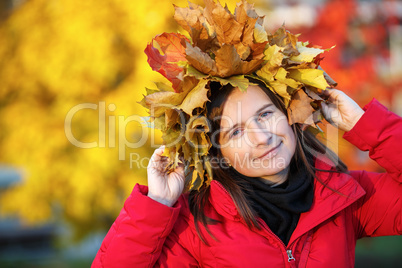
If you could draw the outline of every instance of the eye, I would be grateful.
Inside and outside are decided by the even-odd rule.
[[[240,129],[236,129],[232,131],[230,135],[231,139],[233,137],[239,136],[241,132]]]
[[[266,111],[264,112],[259,115],[259,119],[263,119],[269,116],[272,112],[270,111]]]

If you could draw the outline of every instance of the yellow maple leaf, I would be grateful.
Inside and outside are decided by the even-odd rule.
[[[289,70],[289,72],[288,77],[307,85],[309,85],[315,87],[319,89],[325,90],[329,85],[324,77],[323,71],[318,69],[291,69],[293,70]]]
[[[206,87],[208,81],[203,79],[202,79],[197,86],[192,89],[186,96],[183,101],[178,107],[178,108],[182,110],[186,113],[191,116],[193,112],[194,109],[198,107],[203,108],[208,98],[207,96],[208,90]]]
[[[318,55],[324,52],[325,50],[317,48],[310,47],[306,47],[306,46],[307,45],[302,42],[297,42],[297,50],[298,50],[300,54],[298,55],[292,56],[290,59],[297,62],[310,62]]]

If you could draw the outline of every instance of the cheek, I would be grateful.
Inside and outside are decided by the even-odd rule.
[[[248,148],[244,145],[247,144],[242,140],[238,139],[240,140],[238,140],[234,142],[229,142],[224,146],[221,149],[222,156],[227,159],[232,163],[234,163],[235,159],[243,159],[249,152]]]
[[[289,125],[287,121],[281,121],[281,123],[277,125],[278,127],[276,133],[278,136],[282,137],[286,145],[286,146],[291,153],[295,152],[296,144],[296,137],[293,131],[293,128]]]
[[[286,137],[288,141],[288,146],[291,153],[294,153],[296,149],[296,143],[297,145],[296,138],[296,137],[291,127],[289,126],[288,125],[288,129]]]

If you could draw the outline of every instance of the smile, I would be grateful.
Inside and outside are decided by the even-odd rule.
[[[282,144],[282,143],[281,141],[278,145],[266,152],[262,155],[256,158],[257,159],[261,160],[265,159],[263,160],[269,159],[277,155],[278,152],[280,147]]]

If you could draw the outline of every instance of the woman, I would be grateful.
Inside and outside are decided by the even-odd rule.
[[[166,56],[159,56],[152,47],[147,47],[150,64],[172,81],[172,91],[160,90],[144,101],[167,100],[169,105],[160,101],[151,114],[159,124],[164,124],[165,147],[156,148],[148,166],[148,187],[136,185],[118,217],[105,238],[91,267],[354,267],[354,245],[360,237],[402,234],[402,154],[402,119],[389,111],[375,100],[362,109],[344,93],[335,89],[322,90],[321,82],[306,80],[304,74],[319,74],[316,62],[316,50],[295,42],[295,37],[282,30],[267,38],[261,38],[261,23],[251,7],[242,1],[236,16],[226,16],[233,28],[243,23],[244,28],[234,33],[250,33],[250,38],[240,37],[241,45],[233,35],[230,40],[221,36],[217,26],[227,9],[207,0],[204,14],[193,5],[185,12],[177,8],[175,18],[193,33],[191,45],[186,37],[175,34],[158,36],[154,41],[160,40]],[[332,125],[346,132],[344,138],[362,150],[370,151],[370,156],[386,170],[384,174],[361,171],[347,171],[346,166],[295,119],[306,107],[297,106],[304,93],[314,95],[311,90],[322,95],[326,102],[316,95],[315,109],[319,110]],[[204,151],[197,147],[197,154],[189,154],[185,146],[194,139],[210,145],[207,164],[198,158]],[[169,143],[177,126],[186,126],[185,131],[194,126],[194,137],[187,133],[177,136],[175,145]],[[183,193],[187,186],[187,172],[190,167],[197,171],[191,181],[193,190]],[[190,19],[184,24],[183,14],[196,14],[198,20]],[[210,120],[208,125],[195,120],[204,115]],[[209,181],[209,173],[202,171],[212,165],[213,180]],[[165,44],[179,38],[173,48]],[[227,55],[231,56],[230,64],[225,65]],[[179,121],[173,111],[184,117]],[[206,24],[214,26],[202,32]],[[233,64],[239,51],[238,65]],[[188,61],[188,66],[182,69],[183,61]],[[157,65],[152,65],[152,59],[158,59]],[[218,20],[214,20],[214,14],[220,14]],[[255,23],[254,31],[247,30]],[[181,62],[172,68],[172,62]],[[209,133],[207,140],[202,131]],[[248,39],[250,47],[244,49]]]
[[[166,174],[163,163],[163,147],[155,150],[148,168],[148,187],[137,185],[105,239],[92,267],[268,267],[354,267],[354,244],[358,238],[368,236],[397,235],[402,233],[402,193],[400,152],[395,153],[395,148],[402,148],[402,120],[374,100],[363,111],[354,101],[338,90],[329,90],[329,104],[323,104],[323,111],[332,124],[347,132],[344,137],[361,149],[370,151],[370,156],[388,171],[384,174],[361,171],[346,173],[338,172],[324,161],[315,160],[316,179],[313,186],[309,187],[309,172],[291,170],[299,146],[305,146],[299,134],[290,127],[283,111],[268,95],[270,91],[257,86],[250,86],[245,93],[236,88],[228,89],[223,103],[222,116],[232,119],[220,122],[219,136],[220,152],[232,167],[221,167],[221,173],[227,172],[233,177],[232,181],[225,181],[224,175],[217,176],[208,189],[193,192],[188,195],[182,195],[185,181],[183,167],[178,167],[174,173]],[[264,201],[260,202],[255,198],[247,197],[248,190],[232,187],[258,178],[272,190],[271,196],[283,195],[295,199],[287,204],[282,198],[265,213],[255,215],[252,211],[254,206],[264,212]],[[282,222],[278,225],[268,219],[262,220],[263,216],[275,214],[276,209],[278,214],[297,226]],[[194,219],[206,219],[205,216],[214,220],[214,224],[195,226]],[[242,198],[253,200],[256,205],[248,207]],[[262,183],[251,186],[260,194]],[[217,102],[210,105],[211,111],[220,106]],[[300,176],[290,178],[292,171]],[[302,177],[307,183],[297,182]],[[276,231],[268,227],[271,222]],[[240,104],[242,113],[236,111]],[[300,192],[293,185],[303,188]],[[276,121],[276,126],[271,125],[271,121]],[[330,117],[338,112],[340,116]],[[234,202],[231,196],[239,198]]]

